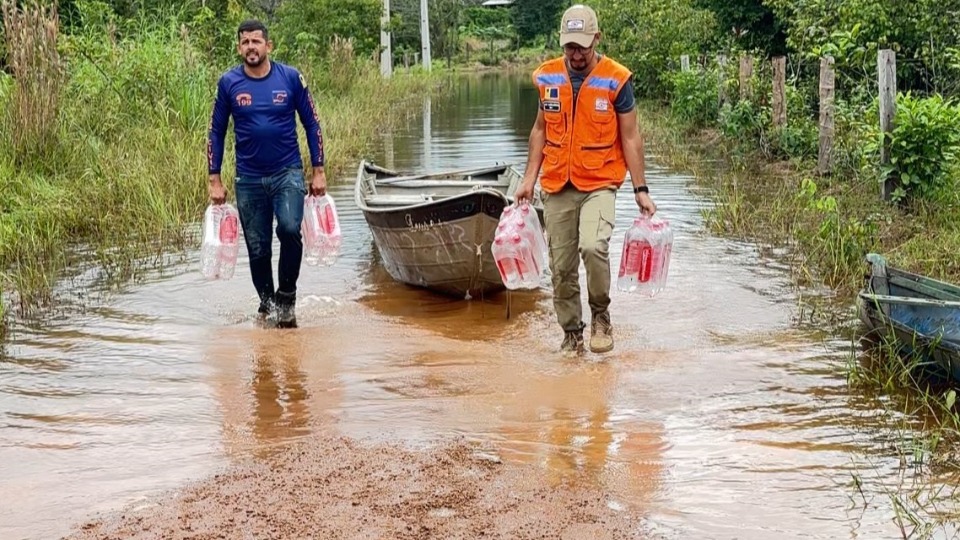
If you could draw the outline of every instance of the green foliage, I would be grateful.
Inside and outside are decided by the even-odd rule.
[[[446,58],[449,63],[459,50],[459,32],[463,16],[464,0],[429,0],[430,15],[429,22],[429,30],[431,41],[432,53],[434,58]]]
[[[703,73],[691,70],[686,72],[679,71],[670,74],[669,79],[671,87],[671,110],[674,117],[689,127],[703,127],[715,124],[718,114],[718,90],[716,74],[709,72]]]
[[[789,84],[786,86],[788,119],[786,125],[772,132],[770,143],[770,155],[788,158],[801,159],[811,158],[816,159],[818,152],[819,131],[813,106],[806,101],[806,95],[794,86]]]
[[[14,78],[10,75],[4,72],[0,71],[0,110],[5,110],[8,103],[6,103],[10,96],[14,83]]]
[[[476,35],[478,30],[493,27],[505,28],[512,24],[511,11],[506,9],[491,9],[486,7],[476,6],[472,6],[464,9],[461,30],[463,34]]]
[[[877,148],[865,143],[865,141],[877,141],[879,136],[879,118],[877,105],[875,101],[868,100],[858,101],[856,105],[847,100],[838,99],[835,104],[835,128],[833,158],[836,173],[845,177],[855,177],[865,170],[869,169],[871,163],[875,163],[879,158],[879,153]],[[875,179],[877,175],[868,175]]]
[[[468,0],[429,0],[429,29],[432,57],[452,59],[458,53],[461,30],[464,17],[464,10]],[[391,0],[391,12],[393,20],[391,24],[392,42],[395,62],[399,62],[405,52],[410,53],[419,52],[421,48],[420,9],[420,0]]]
[[[56,46],[66,71],[62,84],[51,86],[48,97],[59,100],[55,110],[56,148],[43,167],[22,167],[15,162],[19,155],[10,139],[13,129],[0,129],[0,285],[15,290],[16,306],[7,303],[2,309],[27,309],[50,299],[49,293],[64,266],[75,263],[77,255],[97,264],[113,279],[127,279],[160,258],[147,256],[191,242],[188,224],[196,222],[206,202],[205,145],[211,105],[221,60],[236,64],[235,41],[236,20],[250,15],[232,6],[227,13],[198,9],[188,18],[143,15],[135,20],[121,20],[106,1],[84,0],[71,4],[80,23],[73,33],[59,36]],[[399,73],[386,82],[367,58],[355,58],[351,39],[340,39],[325,60],[302,64],[309,80],[317,80],[315,98],[326,136],[331,171],[341,170],[365,151],[377,130],[400,122],[436,84],[427,76]],[[0,110],[6,118],[16,94],[17,80],[0,70]],[[228,189],[233,161],[229,139],[225,165]],[[79,242],[85,247],[83,256],[71,249]],[[222,51],[209,48],[227,38]],[[305,137],[301,137],[302,153],[307,154]]]
[[[797,228],[796,233],[805,246],[818,246],[807,251],[807,257],[818,259],[818,266],[833,269],[832,275],[827,277],[828,281],[836,282],[837,278],[860,266],[864,255],[872,248],[877,231],[876,224],[844,213],[836,197],[832,195],[818,195],[818,186],[811,178],[803,178],[797,196],[803,208],[813,213],[819,221],[819,226],[815,229]]]
[[[327,93],[333,95],[346,95],[357,84],[365,66],[355,56],[352,40],[339,38],[335,36],[323,61],[314,73],[307,73],[315,70],[309,68],[301,69],[305,76],[309,75],[308,84],[314,94],[321,93]]]
[[[816,159],[818,152],[818,126],[813,120],[803,117],[798,118],[789,118],[786,125],[774,131],[771,143],[772,154],[788,158],[803,159]]]
[[[727,34],[718,36],[724,45],[729,43],[734,49],[762,52],[764,56],[774,56],[786,54],[786,23],[778,18],[762,0],[695,0],[694,6],[713,11],[719,30]]]
[[[518,36],[523,44],[529,44],[540,36],[547,36],[547,45],[557,43],[559,38],[560,21],[563,11],[571,4],[566,0],[516,0],[511,8],[512,22]],[[604,27],[604,21],[601,16],[600,23],[601,31]]]
[[[6,58],[14,78],[12,98],[0,117],[10,148],[11,159],[19,166],[39,170],[52,166],[59,143],[58,122],[61,103],[59,91],[66,77],[65,66],[57,47],[59,35],[58,15],[56,9],[35,4],[19,7],[11,0],[1,0],[0,7],[3,17],[2,49],[6,51]]]
[[[763,134],[771,119],[770,110],[761,106],[750,100],[740,100],[734,104],[723,107],[720,112],[719,126],[723,134],[743,146],[756,146],[760,141]]]
[[[667,94],[671,87],[668,73],[677,69],[680,56],[686,54],[694,58],[701,52],[705,52],[716,31],[716,22],[712,12],[694,7],[692,0],[638,0],[634,2],[626,2],[619,0],[597,0],[591,4],[597,11],[603,37],[600,47],[635,72],[635,86],[640,96],[662,96]]]
[[[947,172],[957,161],[960,144],[960,132],[957,128],[960,123],[960,111],[954,103],[938,95],[923,99],[907,93],[898,95],[896,123],[890,140],[891,167],[880,172],[885,175],[892,174],[899,180],[900,186],[892,196],[896,201],[911,197],[933,199],[948,182]]]
[[[381,0],[299,0],[295,2],[283,2],[277,11],[277,21],[274,40],[278,47],[276,51],[278,56],[289,55],[303,59],[323,57],[335,36],[352,39],[355,53],[359,56],[371,56],[374,50],[379,50],[382,7]]]
[[[959,72],[943,53],[960,42],[960,29],[957,24],[955,3],[938,0],[915,0],[907,2],[891,2],[884,0],[764,0],[780,20],[788,21],[787,44],[794,51],[815,59],[822,54],[834,54],[838,63],[838,76],[849,84],[855,81],[859,84],[875,83],[876,49],[892,48],[900,58],[909,60],[898,65],[898,84],[901,89],[910,90],[957,88],[960,83]]]
[[[102,12],[112,14],[117,21],[134,21],[146,19],[156,19],[158,14],[165,13],[169,14],[176,13],[178,18],[183,21],[192,19],[200,10],[210,10],[223,14],[228,10],[228,0],[205,0],[201,2],[186,0],[94,0],[103,7]],[[89,11],[90,0],[58,0],[58,5],[66,30],[72,33],[82,28],[91,21],[84,21],[80,14],[84,11]]]
[[[188,130],[202,129],[209,122],[209,110],[212,92],[211,82],[216,74],[189,45],[186,34],[175,26],[157,26],[136,36],[119,39],[114,44],[91,32],[64,37],[63,50],[73,57],[73,72],[66,90],[74,98],[70,105],[73,109],[69,117],[74,126],[103,141],[123,136],[126,126],[146,120],[165,122],[169,120]]]

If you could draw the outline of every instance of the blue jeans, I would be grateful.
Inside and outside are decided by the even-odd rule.
[[[263,177],[237,177],[235,190],[239,214],[248,252],[252,281],[263,305],[274,302],[291,304],[295,302],[297,280],[300,272],[303,249],[301,230],[306,189],[304,176],[301,168],[289,168],[271,176]],[[272,227],[275,216],[277,222],[276,233],[280,243],[278,275],[279,287],[275,292],[272,267]]]

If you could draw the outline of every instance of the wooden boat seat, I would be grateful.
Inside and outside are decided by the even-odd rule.
[[[367,196],[366,201],[369,206],[401,206],[417,204],[434,200],[433,194],[418,194],[375,194]]]

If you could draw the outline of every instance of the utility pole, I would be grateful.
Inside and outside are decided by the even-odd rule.
[[[429,72],[431,68],[430,39],[429,30],[428,5],[428,0],[420,0],[421,14],[421,55],[425,70]]]
[[[391,35],[387,30],[390,20],[390,5],[389,0],[383,0],[384,5],[381,20],[381,33],[380,42],[381,46],[380,67],[382,76],[389,79],[392,75],[392,56]]]

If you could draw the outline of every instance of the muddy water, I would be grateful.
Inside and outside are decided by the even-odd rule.
[[[339,178],[332,190],[341,211],[346,242],[342,257],[330,268],[305,267],[300,283],[299,330],[283,331],[259,329],[251,316],[256,304],[243,259],[232,282],[204,283],[195,267],[196,254],[118,292],[99,289],[95,275],[64,290],[89,298],[84,308],[68,305],[44,321],[17,322],[0,367],[0,538],[56,538],[92,514],[142,504],[159,493],[222,468],[239,457],[269,455],[310,434],[329,432],[364,440],[399,443],[414,449],[456,436],[471,441],[515,463],[526,463],[559,482],[573,477],[606,491],[610,507],[638,508],[646,515],[644,529],[669,538],[900,538],[889,493],[909,497],[911,469],[901,470],[880,405],[849,391],[841,368],[851,353],[850,342],[797,324],[797,302],[786,267],[757,256],[753,248],[706,235],[699,211],[709,202],[689,178],[658,167],[651,151],[648,179],[663,216],[675,225],[677,236],[668,289],[653,300],[614,292],[615,352],[566,361],[555,352],[562,337],[553,320],[548,289],[513,295],[512,317],[507,320],[504,295],[468,302],[443,298],[392,282],[378,264],[369,231],[352,202],[351,177]],[[404,131],[385,133],[377,148],[377,162],[398,168],[420,170],[523,160],[535,95],[524,78],[490,76],[464,79],[451,99],[434,103]],[[629,192],[620,193],[612,263],[619,264],[619,238],[636,211]],[[852,481],[863,477],[862,496]]]

